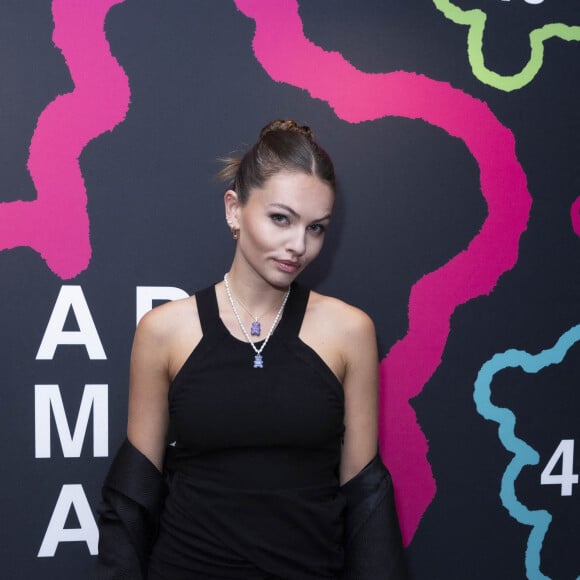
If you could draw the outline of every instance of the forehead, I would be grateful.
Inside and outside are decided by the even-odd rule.
[[[280,172],[269,178],[261,188],[256,188],[251,191],[248,202],[261,205],[276,204],[282,204],[288,206],[300,215],[313,214],[320,216],[326,215],[332,211],[335,196],[332,188],[318,177],[302,173]]]

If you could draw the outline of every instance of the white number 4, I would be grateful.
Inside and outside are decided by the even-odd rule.
[[[573,474],[574,448],[574,440],[570,439],[560,440],[560,443],[549,460],[541,474],[541,485],[548,485],[553,484],[561,486],[561,496],[572,496],[572,485],[578,484],[579,479],[578,474]],[[561,457],[562,461],[561,466],[561,473],[557,474],[553,473],[556,466]]]

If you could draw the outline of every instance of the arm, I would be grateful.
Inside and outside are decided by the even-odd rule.
[[[347,352],[343,385],[345,396],[345,436],[341,464],[341,490],[346,500],[345,519],[345,565],[340,580],[373,580],[380,578],[391,580],[408,580],[405,558],[394,501],[394,492],[390,476],[377,453],[378,357],[374,327],[370,319],[358,310],[358,316],[350,324],[345,335],[350,348]]]
[[[184,304],[170,307],[160,307],[147,314],[140,323],[135,334],[131,359],[129,406],[128,439],[123,443],[112,464],[102,489],[102,500],[99,510],[99,556],[97,564],[97,579],[102,580],[118,580],[122,578],[145,579],[150,550],[157,533],[157,526],[167,488],[161,473],[163,461],[168,420],[168,406],[167,397],[171,373],[175,367],[173,360],[179,360],[179,356],[170,356],[176,349],[175,337],[180,335],[176,320],[183,317]],[[190,306],[185,313],[191,314]],[[181,343],[187,342],[182,336]]]
[[[344,344],[345,373],[343,380],[343,386],[345,398],[345,432],[341,460],[340,481],[343,485],[362,470],[377,454],[378,363],[376,336],[374,326],[370,318],[360,310],[350,309],[349,315],[346,319],[346,328],[343,332]]]
[[[164,457],[165,439],[168,423],[169,356],[169,338],[171,321],[162,309],[150,311],[142,318],[135,334],[131,358],[127,436],[130,442],[142,453],[161,471]]]

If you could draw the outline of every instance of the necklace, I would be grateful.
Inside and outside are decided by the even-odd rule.
[[[232,310],[245,337],[255,353],[253,364],[253,368],[263,368],[263,358],[261,354],[269,340],[281,316],[290,293],[290,286],[285,294],[281,305],[278,311],[270,329],[260,348],[258,349],[247,332],[243,324],[239,313],[236,307],[229,284],[228,273],[224,274],[224,282],[227,294]]]
[[[246,312],[248,314],[253,318],[253,322],[251,324],[250,335],[258,337],[261,335],[261,326],[260,319],[268,313],[269,313],[271,309],[265,312],[259,316],[256,316],[249,311],[242,301],[238,299],[237,301],[242,307]]]

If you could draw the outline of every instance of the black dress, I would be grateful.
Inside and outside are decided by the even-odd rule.
[[[342,385],[318,355],[298,338],[310,291],[294,283],[280,323],[263,351],[264,368],[253,368],[254,352],[250,345],[233,337],[221,322],[214,286],[196,294],[203,337],[171,384],[169,394],[170,421],[175,439],[171,462],[172,477],[161,520],[160,531],[150,559],[148,580],[230,580],[285,579],[318,580],[338,577],[343,565],[343,496],[339,492],[338,471],[343,433],[344,401]]]

